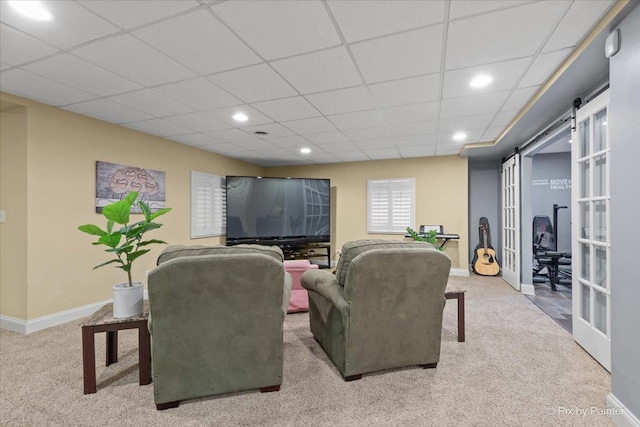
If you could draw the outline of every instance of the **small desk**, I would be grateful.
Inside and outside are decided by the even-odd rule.
[[[464,295],[466,291],[459,289],[447,288],[445,291],[445,299],[457,299],[458,323],[458,342],[465,342],[465,310]]]
[[[118,340],[118,330],[138,329],[139,343],[139,385],[146,385],[151,383],[151,365],[150,336],[147,324],[149,312],[148,300],[144,300],[143,314],[137,317],[120,319],[113,318],[113,303],[104,306],[82,323],[83,370],[84,386],[84,394],[96,393],[97,388],[96,383],[95,348],[95,333],[106,332],[106,366],[117,362]]]

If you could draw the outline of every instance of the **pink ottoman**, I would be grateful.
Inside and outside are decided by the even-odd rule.
[[[300,278],[305,271],[309,269],[317,269],[318,265],[311,264],[309,260],[288,260],[283,262],[285,271],[289,272],[292,278],[292,287],[290,299],[288,307],[288,313],[301,312],[308,311],[308,297],[307,290],[303,288],[300,283]]]

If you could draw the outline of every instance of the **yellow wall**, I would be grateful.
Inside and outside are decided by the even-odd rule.
[[[0,313],[6,316],[21,319],[25,319],[27,315],[27,164],[27,112],[25,107],[17,107],[0,113],[0,209],[6,211],[6,223],[0,224]]]
[[[8,221],[2,225],[2,299],[1,314],[27,320],[86,305],[111,298],[111,285],[126,281],[126,272],[108,266],[92,272],[92,267],[111,258],[101,247],[92,246],[93,238],[77,230],[78,225],[92,223],[103,226],[105,222],[101,214],[95,214],[95,164],[97,160],[158,170],[166,172],[166,204],[174,210],[161,218],[163,227],[149,235],[172,244],[220,244],[220,237],[190,240],[190,174],[192,170],[219,175],[261,175],[263,168],[129,129],[2,93],[2,98],[26,106],[26,133],[22,125],[8,126],[17,134],[27,134],[29,138],[5,138],[5,118],[15,114],[11,111],[2,113],[2,209],[6,210]],[[145,281],[145,273],[152,268],[163,246],[156,245],[150,253],[138,260],[133,269],[134,279]],[[26,242],[27,253],[7,254],[6,247],[14,242]],[[5,187],[17,185],[8,195],[5,207]],[[26,278],[25,269],[28,273],[27,292],[24,285]],[[26,219],[26,227],[17,221]],[[5,174],[10,175],[10,182],[5,181]]]
[[[372,238],[395,239],[404,239],[401,235],[367,234],[367,179],[416,178],[416,227],[421,224],[443,225],[445,232],[460,234],[460,240],[447,242],[446,253],[452,258],[452,268],[468,270],[468,196],[467,159],[454,156],[410,159],[344,163],[308,166],[275,168],[266,169],[265,174],[270,176],[322,178],[329,178],[335,193],[332,202],[336,218],[332,223],[332,254],[346,242],[354,240]]]

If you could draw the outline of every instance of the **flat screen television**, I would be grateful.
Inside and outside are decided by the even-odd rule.
[[[280,178],[240,176],[226,176],[226,242],[228,246],[244,243],[287,246],[317,242],[328,242],[330,238],[330,179]]]

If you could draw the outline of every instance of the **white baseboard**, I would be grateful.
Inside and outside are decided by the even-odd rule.
[[[469,271],[468,269],[456,269],[452,268],[450,271],[450,276],[459,276],[466,277],[470,276]]]
[[[640,427],[640,420],[627,408],[611,393],[608,393],[606,400],[607,404],[607,408],[611,408],[611,413],[609,415],[614,421],[618,427]]]
[[[535,288],[533,284],[527,284],[521,283],[521,293],[525,295],[530,295],[535,296]]]
[[[90,315],[106,304],[113,301],[110,299],[103,301],[64,311],[33,319],[27,321],[6,316],[0,315],[0,329],[4,329],[23,334],[28,334],[76,320],[81,319]],[[148,294],[146,289],[144,292],[144,299],[148,299]]]

